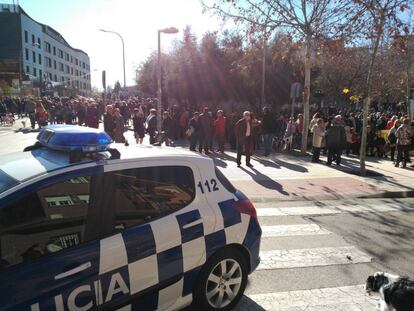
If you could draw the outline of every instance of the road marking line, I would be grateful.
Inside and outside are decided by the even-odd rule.
[[[296,224],[294,225],[277,225],[261,226],[262,232],[262,237],[274,237],[293,236],[316,235],[320,235],[331,234],[331,232],[322,228],[316,224]]]
[[[282,208],[268,207],[256,208],[259,217],[280,216],[323,215],[331,214],[350,213],[361,213],[384,212],[396,211],[409,210],[414,210],[409,206],[397,203],[388,203],[385,205],[371,205],[367,206],[361,205],[348,205],[326,206],[314,206],[292,207],[280,207]]]
[[[352,246],[345,246],[341,247],[310,248],[304,249],[276,250],[264,251],[260,253],[261,262],[257,270],[283,269],[292,268],[335,265],[357,263],[367,263],[372,261],[372,258],[363,252]]]
[[[374,310],[378,302],[378,296],[369,296],[365,294],[364,285],[356,285],[354,286],[347,286],[341,287],[291,291],[261,294],[246,295],[242,299],[238,307],[234,310],[255,310],[260,309],[274,311],[315,310],[320,311],[366,311]]]

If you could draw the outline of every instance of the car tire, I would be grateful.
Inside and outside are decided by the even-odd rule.
[[[214,254],[212,258],[208,260],[201,270],[193,295],[193,305],[197,310],[216,311],[224,311],[231,310],[240,300],[247,284],[248,272],[248,268],[246,260],[242,254],[234,248],[226,248]]]

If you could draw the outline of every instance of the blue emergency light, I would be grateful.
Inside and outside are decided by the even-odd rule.
[[[43,127],[36,139],[44,146],[54,150],[71,152],[69,151],[96,152],[105,151],[109,149],[109,145],[113,142],[109,135],[105,132],[98,129],[73,125],[49,125],[51,126]]]

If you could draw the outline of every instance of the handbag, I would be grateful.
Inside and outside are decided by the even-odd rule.
[[[186,134],[186,136],[191,137],[193,134],[195,130],[194,127],[189,127],[189,129],[187,129]]]

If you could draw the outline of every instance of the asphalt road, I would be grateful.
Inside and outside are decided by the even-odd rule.
[[[373,199],[369,200],[354,199],[325,201],[286,201],[272,200],[269,196],[266,201],[256,204],[263,233],[261,249],[262,264],[250,277],[246,293],[236,310],[320,310],[375,310],[377,301],[375,296],[366,296],[363,285],[368,275],[380,270],[414,277],[413,255],[414,225],[414,199],[388,200]],[[37,133],[20,131],[17,125],[14,129],[0,128],[0,154],[21,150],[26,146],[34,143]],[[235,167],[233,160],[222,158],[221,168],[231,180],[238,180],[241,174]],[[283,163],[284,167],[278,174],[297,168],[295,164]],[[274,167],[269,167],[268,179],[275,181]],[[252,185],[257,182],[252,175],[251,180]],[[255,193],[259,198],[261,193]]]

